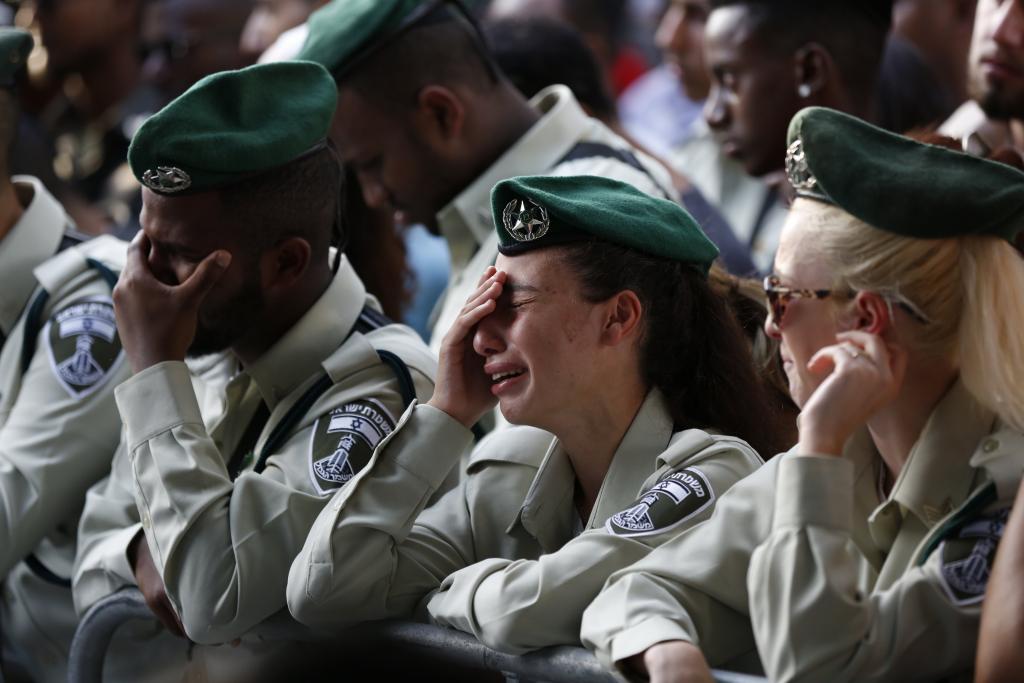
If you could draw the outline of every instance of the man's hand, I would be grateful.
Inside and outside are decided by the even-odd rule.
[[[709,667],[700,649],[686,641],[677,640],[657,643],[644,652],[626,660],[625,664],[628,672],[642,675],[646,674],[651,683],[713,683],[714,679]]]
[[[112,293],[118,330],[124,350],[135,373],[167,360],[183,360],[196,332],[200,304],[230,264],[231,256],[228,251],[218,250],[207,255],[186,280],[177,286],[167,285],[156,278],[149,266],[150,242],[141,230],[129,247],[126,267]]]
[[[166,595],[165,587],[161,576],[154,563],[147,543],[144,534],[140,531],[131,542],[128,549],[128,555],[138,587],[142,593],[147,605],[162,624],[173,634],[183,638],[187,638],[183,625]]]

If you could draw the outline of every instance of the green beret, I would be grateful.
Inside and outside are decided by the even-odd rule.
[[[334,0],[310,15],[308,22],[309,34],[297,58],[320,63],[335,75],[339,75],[360,55],[365,55],[380,39],[393,35],[414,13],[417,8],[425,4],[420,0]]]
[[[133,137],[128,154],[129,163],[136,178],[149,189],[162,194],[197,193],[220,188],[284,165],[324,146],[335,108],[337,95],[334,81],[322,66],[311,62],[287,61],[256,65],[239,70],[222,72],[205,77],[146,121]]]
[[[706,273],[719,253],[692,217],[679,205],[671,201],[650,196],[626,183],[598,176],[523,176],[500,181],[491,191],[492,214],[499,240],[499,252],[510,256],[549,246],[599,240],[621,245],[645,253],[694,265]]]
[[[797,195],[831,203],[875,228],[909,237],[924,238],[943,238],[982,233],[999,236],[1015,244],[1024,236],[1024,174],[1013,167],[938,146],[922,143],[881,129],[849,115],[825,108],[814,107],[801,110],[790,123],[786,168]]]
[[[0,27],[0,87],[8,88],[13,85],[17,74],[23,67],[33,47],[34,42],[30,33],[22,29],[9,27]]]

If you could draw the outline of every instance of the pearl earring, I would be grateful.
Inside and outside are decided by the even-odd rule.
[[[811,94],[811,89],[810,85],[806,83],[803,83],[798,86],[797,91],[799,97],[804,99],[808,98]]]

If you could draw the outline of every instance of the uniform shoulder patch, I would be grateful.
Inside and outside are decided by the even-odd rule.
[[[939,548],[942,585],[951,601],[958,606],[970,605],[979,602],[983,599],[998,543],[1003,535],[1010,509],[1003,509],[992,513],[981,516],[969,522],[959,529],[955,535],[943,541]]]
[[[696,467],[687,467],[681,470],[670,473],[661,479],[628,508],[610,517],[605,524],[607,532],[620,536],[637,537],[661,533],[679,525],[697,515],[714,503],[716,496],[706,476]]]
[[[54,312],[43,331],[46,342],[51,368],[57,380],[73,398],[82,398],[99,389],[123,361],[121,342],[117,330],[112,300],[108,297],[94,297],[75,301]]]
[[[346,484],[367,464],[380,441],[394,430],[396,422],[384,406],[371,398],[347,403],[320,417],[315,423],[311,437],[309,455],[309,471],[313,485],[320,494],[332,492]]]

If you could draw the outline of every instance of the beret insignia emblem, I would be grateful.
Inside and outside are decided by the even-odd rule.
[[[520,242],[534,241],[544,236],[551,229],[547,209],[527,199],[514,199],[505,206],[502,215],[503,225],[513,238]]]
[[[812,173],[807,162],[806,155],[802,148],[802,140],[798,138],[787,148],[785,168],[788,179],[798,196],[814,198],[832,203],[830,199],[823,193],[819,187],[817,180]]]
[[[143,183],[149,188],[154,191],[166,194],[173,194],[188,189],[192,183],[190,176],[181,169],[176,167],[158,166],[155,170],[151,169],[144,172],[142,176]]]

